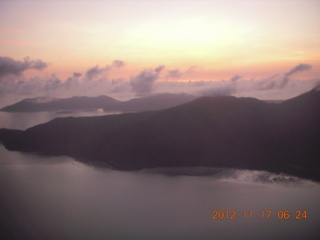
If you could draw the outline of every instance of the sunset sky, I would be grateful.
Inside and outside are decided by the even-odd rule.
[[[174,81],[178,82],[215,81],[228,80],[235,76],[241,76],[242,80],[250,80],[257,81],[269,78],[277,74],[284,75],[300,64],[307,66],[289,77],[301,80],[315,79],[320,77],[320,0],[271,0],[267,1],[255,0],[191,0],[187,1],[177,0],[160,0],[141,1],[135,0],[77,1],[73,0],[61,1],[4,0],[0,2],[0,55],[2,59],[0,71],[0,82],[6,80],[6,84],[0,85],[3,94],[8,86],[8,81],[21,81],[22,75],[24,84],[34,78],[47,79],[53,76],[62,83],[73,77],[78,78],[88,76],[88,71],[95,68],[100,73],[108,73],[108,80],[120,79],[125,82],[129,82],[147,74],[159,74],[154,70],[160,66],[164,66],[155,81]],[[28,66],[15,73],[5,71],[8,59],[13,60],[11,64],[28,62]],[[40,61],[47,66],[35,67],[36,61]]]

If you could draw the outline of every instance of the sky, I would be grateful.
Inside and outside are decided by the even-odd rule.
[[[272,0],[268,1],[254,0],[161,0],[105,0],[82,1],[68,0],[64,1],[42,0],[1,0],[0,5],[0,99],[10,95],[19,96],[51,95],[55,96],[103,94],[125,96],[137,96],[164,91],[176,91],[203,94],[226,94],[267,98],[287,98],[311,88],[318,83],[320,76],[320,0]]]

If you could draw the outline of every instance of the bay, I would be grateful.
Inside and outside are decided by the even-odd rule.
[[[295,239],[317,239],[320,235],[318,224],[320,213],[320,185],[313,182],[265,172],[231,169],[161,169],[132,172],[117,171],[84,164],[67,157],[43,157],[33,154],[8,151],[0,145],[0,181],[1,239],[121,239]],[[0,127],[23,129],[63,116],[84,116],[105,114],[100,112],[59,114],[50,112],[32,113],[8,113],[0,112]],[[306,218],[297,219],[299,212],[306,212]],[[216,220],[214,211],[223,211],[223,218],[221,212]],[[270,218],[266,217],[267,210],[271,212]],[[226,214],[236,214],[234,219]],[[285,210],[290,214],[284,215]]]

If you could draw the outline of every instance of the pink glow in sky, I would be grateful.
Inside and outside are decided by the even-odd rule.
[[[72,76],[74,72],[81,73],[83,77],[88,69],[97,66],[103,69],[117,59],[126,63],[123,68],[112,68],[108,73],[108,79],[120,79],[128,81],[145,69],[152,69],[165,64],[167,73],[176,71],[176,75],[162,73],[157,81],[216,81],[227,80],[236,75],[241,75],[243,79],[256,80],[270,77],[276,74],[283,74],[300,64],[308,64],[312,66],[309,70],[299,72],[295,77],[301,80],[320,78],[320,0],[272,0],[268,1],[252,0],[203,1],[199,0],[147,1],[129,0],[111,1],[58,1],[6,0],[0,2],[0,41],[1,57],[8,57],[18,62],[27,57],[33,60],[42,59],[48,66],[40,71],[26,69],[23,73],[25,78],[49,78],[53,74],[63,82]]]

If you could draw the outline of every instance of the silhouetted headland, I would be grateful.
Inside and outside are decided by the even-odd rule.
[[[239,98],[227,96],[213,97],[202,97],[190,102],[171,108],[163,110],[94,117],[78,117],[58,118],[46,123],[35,126],[24,131],[0,129],[0,139],[6,148],[11,150],[36,153],[51,156],[63,155],[70,156],[82,162],[92,162],[103,163],[111,168],[123,170],[134,170],[146,168],[167,167],[186,167],[201,166],[263,170],[279,173],[280,172],[300,177],[320,181],[320,93],[316,88],[306,93],[278,104],[265,102],[252,98]]]

